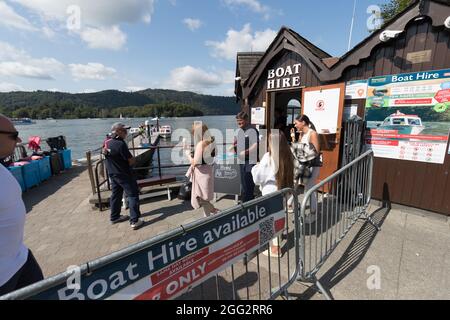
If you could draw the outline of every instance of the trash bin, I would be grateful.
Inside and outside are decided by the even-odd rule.
[[[23,176],[25,184],[26,189],[36,186],[41,182],[40,180],[39,165],[38,161],[31,161],[31,162],[23,166]]]
[[[38,161],[39,165],[40,180],[42,181],[47,180],[51,177],[52,174],[50,160],[50,156],[47,156]]]
[[[61,157],[62,162],[63,166],[62,169],[65,170],[69,169],[72,167],[71,150],[69,149],[65,149],[67,150],[62,150],[58,151]]]
[[[53,175],[56,175],[60,173],[61,171],[61,161],[59,153],[56,152],[52,152],[50,156],[51,171]]]
[[[24,180],[22,167],[20,166],[14,167],[16,166],[10,166],[12,167],[8,167],[8,169],[18,182],[23,192],[26,191],[25,183]]]

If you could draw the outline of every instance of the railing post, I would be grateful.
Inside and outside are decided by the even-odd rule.
[[[87,164],[88,168],[88,174],[90,179],[92,191],[92,194],[95,195],[96,190],[95,186],[94,177],[92,166],[91,150],[88,150],[86,153]]]
[[[160,150],[160,147],[158,142],[157,150],[158,164],[159,177],[161,178],[162,177],[161,168]]]

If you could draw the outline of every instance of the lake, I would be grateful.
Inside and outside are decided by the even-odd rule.
[[[134,118],[132,119],[88,119],[66,120],[36,120],[36,124],[28,125],[16,125],[17,130],[20,132],[20,136],[23,141],[27,143],[29,136],[39,136],[43,139],[62,135],[66,137],[68,148],[72,150],[72,159],[80,159],[86,157],[86,151],[96,149],[101,147],[107,133],[109,133],[113,123],[120,121],[132,127],[137,127],[149,118]],[[209,128],[215,128],[225,133],[225,129],[236,129],[236,124],[235,115],[229,116],[211,116],[197,117],[175,118],[160,119],[160,125],[171,125],[173,131],[180,128],[190,129],[194,121],[202,121],[207,124]],[[41,145],[44,150],[49,148],[44,140]],[[150,121],[151,124],[156,124],[156,121]]]

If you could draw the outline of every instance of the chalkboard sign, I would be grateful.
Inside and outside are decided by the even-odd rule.
[[[241,180],[240,165],[235,162],[230,164],[225,163],[224,159],[221,161],[217,161],[214,168],[214,174],[215,178],[214,185],[214,192],[223,194],[232,195],[241,195]]]

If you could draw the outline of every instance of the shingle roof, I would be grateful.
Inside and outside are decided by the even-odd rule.
[[[250,74],[253,69],[264,54],[264,52],[242,52],[237,54],[237,63],[238,73],[242,80],[246,80]]]

